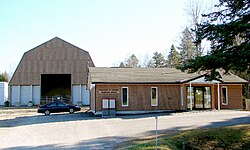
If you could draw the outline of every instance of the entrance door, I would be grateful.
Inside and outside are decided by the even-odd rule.
[[[191,88],[187,87],[187,108],[190,109],[190,97],[192,98],[192,108],[195,109],[210,109],[211,107],[211,87],[192,87],[191,90],[192,92],[191,97],[190,94],[190,89]]]
[[[196,87],[195,90],[195,108],[200,109],[204,108],[203,102],[204,100],[203,87]]]

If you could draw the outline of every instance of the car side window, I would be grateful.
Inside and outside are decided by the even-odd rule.
[[[58,106],[65,106],[65,104],[61,102],[58,102]]]
[[[56,103],[52,103],[50,104],[53,108],[53,106],[57,106]]]

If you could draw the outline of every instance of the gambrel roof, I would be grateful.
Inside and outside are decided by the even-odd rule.
[[[90,67],[94,67],[94,64],[88,52],[65,41],[57,37],[52,39],[24,53],[24,54],[10,82],[10,85],[40,85],[41,81],[41,74],[71,74],[71,80],[72,84],[87,84],[88,64]]]

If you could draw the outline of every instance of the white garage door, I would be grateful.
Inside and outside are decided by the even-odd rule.
[[[11,105],[16,106],[14,105],[19,105],[18,102],[18,94],[19,96],[18,91],[18,86],[11,86]]]
[[[82,86],[82,101],[83,105],[90,105],[90,95],[89,90],[86,89],[86,86]]]
[[[80,97],[80,86],[78,85],[73,85],[72,88],[72,96],[73,98],[72,103],[74,104],[78,104],[78,102],[81,102]]]
[[[20,89],[21,94],[20,95],[20,102],[21,100],[20,105],[27,105],[27,103],[31,100],[30,97],[30,86],[21,86]]]
[[[89,90],[87,90],[85,85],[79,86],[81,85],[74,85],[73,84],[72,89],[73,104],[77,104],[81,103],[81,105],[90,105]],[[81,87],[81,92],[80,90]],[[80,95],[81,93],[81,97]]]
[[[40,105],[40,94],[41,96],[40,91],[40,86],[33,86],[33,91],[32,89],[33,93],[32,95],[33,97],[33,101],[34,105]]]

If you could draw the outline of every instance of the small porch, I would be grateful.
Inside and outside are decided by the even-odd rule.
[[[186,109],[189,110],[196,110],[215,109],[220,110],[221,108],[221,91],[220,84],[223,82],[216,80],[210,81],[206,81],[204,76],[199,78],[188,82],[183,85],[184,87],[184,98],[186,102]]]

